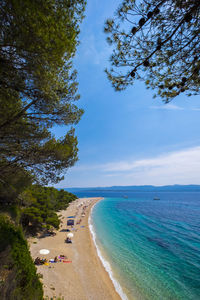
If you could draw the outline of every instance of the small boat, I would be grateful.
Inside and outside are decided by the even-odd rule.
[[[153,200],[160,200],[160,198],[158,197],[154,197]]]
[[[123,198],[128,199],[128,196],[126,195],[124,195]]]

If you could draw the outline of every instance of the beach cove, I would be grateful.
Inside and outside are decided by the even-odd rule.
[[[115,289],[112,281],[102,264],[98,255],[96,249],[89,227],[88,220],[92,207],[99,201],[104,198],[81,198],[71,203],[66,210],[58,212],[62,222],[59,231],[57,231],[55,236],[48,236],[41,238],[34,238],[29,241],[31,254],[33,259],[37,257],[44,257],[48,260],[53,259],[57,256],[62,255],[66,255],[65,264],[62,260],[55,263],[50,263],[47,265],[41,265],[37,266],[37,271],[41,276],[41,280],[43,284],[45,299],[50,299],[54,297],[62,297],[62,299],[78,300],[95,299],[93,300],[112,299],[117,300],[121,299]],[[68,227],[74,235],[72,239],[72,243],[67,244],[65,240],[68,232],[66,230]],[[76,215],[75,221],[75,225],[72,229],[67,224],[68,217]],[[47,249],[51,252],[47,255],[40,255],[39,252],[42,249]],[[81,219],[80,225],[78,224]]]

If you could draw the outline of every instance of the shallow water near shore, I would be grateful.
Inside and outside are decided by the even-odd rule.
[[[96,242],[105,260],[109,262],[115,278],[120,284],[124,292],[130,300],[137,299],[190,300],[196,300],[200,298],[200,278],[199,274],[200,262],[200,193],[174,192],[163,192],[159,194],[160,201],[153,200],[153,193],[129,193],[128,199],[117,197],[116,191],[113,196],[105,199],[97,203],[93,209],[91,216],[91,220],[96,234]]]

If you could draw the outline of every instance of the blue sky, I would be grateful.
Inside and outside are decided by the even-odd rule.
[[[115,92],[103,71],[109,64],[108,60],[112,49],[107,45],[103,27],[106,18],[111,17],[120,1],[116,0],[88,0],[85,18],[81,27],[80,42],[75,60],[75,65],[78,71],[79,92],[81,96],[78,105],[84,109],[85,113],[76,128],[79,144],[79,160],[74,167],[67,171],[65,179],[55,186],[58,187],[82,187],[124,185],[140,185],[151,184],[156,185],[179,184],[200,184],[200,136],[199,132],[200,126],[200,96],[187,97],[182,94],[166,106],[159,98],[153,99],[153,91],[146,89],[144,83],[138,82],[133,86],[122,92]],[[63,136],[67,129],[62,127],[54,130],[56,136]]]

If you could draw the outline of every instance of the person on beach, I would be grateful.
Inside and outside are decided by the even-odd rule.
[[[66,243],[72,243],[71,239],[68,237],[66,239]]]
[[[39,257],[37,257],[34,262],[35,265],[40,265],[41,263],[41,261]]]

